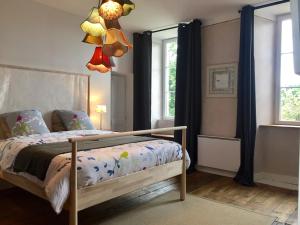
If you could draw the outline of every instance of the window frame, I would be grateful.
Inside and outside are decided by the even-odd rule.
[[[177,43],[178,38],[176,37],[173,38],[165,39],[162,41],[162,57],[163,55],[162,62],[162,100],[162,119],[165,120],[169,120],[174,121],[175,118],[172,116],[167,116],[166,114],[168,110],[167,109],[168,105],[166,97],[166,91],[167,87],[165,86],[169,83],[166,80],[167,75],[166,72],[166,67],[167,48],[167,44],[176,41]]]
[[[282,28],[282,22],[285,20],[292,19],[290,14],[285,14],[277,16],[276,21],[276,40],[275,49],[276,53],[275,57],[275,124],[280,125],[293,125],[300,126],[300,121],[289,121],[281,120],[281,48]]]

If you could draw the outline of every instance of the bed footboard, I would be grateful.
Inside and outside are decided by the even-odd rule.
[[[176,127],[127,132],[99,135],[76,138],[70,138],[69,141],[72,145],[72,155],[70,177],[70,187],[69,210],[69,225],[78,225],[78,212],[84,209],[101,203],[111,199],[131,192],[144,187],[179,175],[181,176],[180,193],[180,200],[185,200],[186,194],[186,132],[187,126],[183,126],[181,127]],[[89,141],[106,138],[119,137],[133,135],[142,135],[165,132],[166,131],[177,131],[182,130],[182,143],[183,155],[182,160],[169,163],[125,176],[102,182],[98,184],[84,188],[78,190],[77,183],[77,150],[78,142]]]

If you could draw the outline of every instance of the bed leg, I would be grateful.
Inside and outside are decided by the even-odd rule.
[[[72,158],[71,162],[70,179],[70,198],[69,217],[69,225],[78,225],[78,219],[77,200],[77,142],[73,142],[75,143],[72,143]]]
[[[180,200],[183,201],[185,200],[186,196],[186,129],[183,129],[182,132],[182,148],[183,154],[182,161],[183,159],[182,168],[181,180],[180,195]]]

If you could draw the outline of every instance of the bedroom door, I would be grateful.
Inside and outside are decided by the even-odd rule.
[[[127,126],[126,109],[127,102],[126,95],[126,76],[121,75],[114,73],[112,73],[111,78],[111,111],[112,109],[111,122],[112,130],[115,131],[126,131]]]

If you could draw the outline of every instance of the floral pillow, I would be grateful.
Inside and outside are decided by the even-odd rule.
[[[18,136],[25,136],[33,134],[41,134],[50,133],[50,132],[47,126],[44,121],[41,113],[37,110],[24,110],[26,111],[21,111],[8,113],[0,115],[0,131],[1,129],[0,135],[4,138],[8,138]]]
[[[62,122],[64,126],[68,131],[73,130],[93,130],[95,129],[90,119],[86,113],[82,111],[72,111],[62,110],[59,110],[55,111],[59,117]]]

